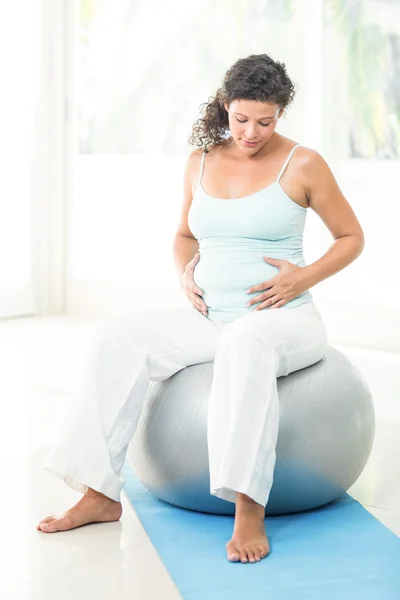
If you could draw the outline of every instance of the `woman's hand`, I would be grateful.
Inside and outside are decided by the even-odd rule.
[[[260,310],[267,308],[279,308],[298,296],[308,289],[304,274],[304,268],[296,265],[286,260],[268,258],[263,255],[263,259],[268,263],[280,269],[278,274],[271,279],[247,289],[247,293],[262,291],[262,293],[252,298],[246,306],[261,302],[261,303],[251,311]]]
[[[184,272],[181,277],[181,285],[187,296],[192,304],[197,310],[206,316],[208,311],[207,306],[201,297],[204,292],[195,284],[193,276],[194,269],[200,257],[200,256],[197,252],[193,259],[187,264]]]

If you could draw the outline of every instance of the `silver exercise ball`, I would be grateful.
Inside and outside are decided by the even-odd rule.
[[[319,507],[337,498],[349,489],[363,471],[371,451],[375,430],[375,415],[370,391],[364,377],[342,352],[328,346],[325,357],[315,364],[277,379],[280,408],[280,420],[273,483],[266,509],[266,515],[286,514]],[[208,400],[213,377],[213,363],[202,363],[187,367],[163,382],[151,382],[137,428],[128,450],[128,460],[135,474],[147,490],[162,500],[179,507],[207,513],[235,515],[235,504],[210,495],[207,437],[206,433]]]

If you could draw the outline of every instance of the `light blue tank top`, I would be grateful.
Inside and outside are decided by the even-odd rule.
[[[208,308],[208,316],[211,321],[230,322],[252,311],[260,302],[246,308],[246,303],[261,292],[245,293],[250,286],[272,279],[280,270],[264,261],[263,256],[279,259],[285,259],[301,267],[306,266],[303,255],[303,234],[307,209],[294,202],[283,190],[279,183],[281,177],[295,150],[301,144],[297,144],[291,151],[274,183],[259,191],[250,195],[234,199],[223,199],[212,197],[205,193],[201,181],[206,153],[203,152],[199,179],[188,214],[188,223],[191,231],[198,241],[200,258],[194,270],[194,281],[203,292],[203,299]],[[279,308],[290,309],[312,300],[312,293],[308,290]]]

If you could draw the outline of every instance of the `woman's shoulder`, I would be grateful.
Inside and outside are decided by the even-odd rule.
[[[289,153],[295,149],[294,153],[298,157],[311,157],[316,154],[316,151],[311,148],[304,145],[300,142],[284,136],[278,134],[279,138],[275,146],[275,152],[280,154]]]
[[[200,148],[195,148],[197,149],[192,150],[187,157],[187,167],[190,169],[196,169],[197,167],[200,163],[203,152],[204,151]]]
[[[326,164],[326,162],[319,152],[312,148],[306,146],[300,145],[295,152],[296,158],[296,162],[301,169],[305,172],[313,172],[317,169],[321,168],[321,166]]]
[[[300,167],[314,167],[319,165],[323,160],[322,156],[314,149],[294,140],[281,136],[280,144],[277,147],[276,152],[281,156],[288,156],[294,149],[292,160]]]
[[[292,172],[294,172],[298,181],[302,183],[303,187],[309,189],[314,182],[318,180],[322,174],[327,174],[330,170],[326,161],[318,151],[305,145],[299,144],[292,156],[291,164],[293,161]],[[292,148],[296,146],[294,142]]]

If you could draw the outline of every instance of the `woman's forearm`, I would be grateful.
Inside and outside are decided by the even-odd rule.
[[[332,245],[324,255],[314,262],[304,267],[304,275],[307,286],[309,288],[338,272],[355,260],[361,253],[364,247],[364,240],[354,234],[337,238]]]
[[[193,259],[199,248],[198,240],[188,237],[180,235],[176,235],[173,244],[173,256],[179,279],[179,282],[182,287],[181,279],[184,272],[187,264]]]

